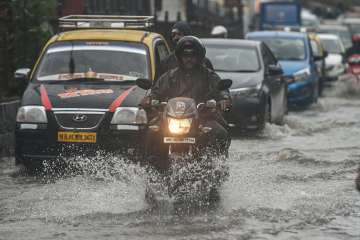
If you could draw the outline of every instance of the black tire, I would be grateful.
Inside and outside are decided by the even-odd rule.
[[[320,83],[319,85],[320,79],[316,84],[313,91],[313,103],[317,103],[318,101],[319,93],[320,89],[319,91],[320,86],[319,88]]]
[[[276,122],[277,125],[283,125],[284,123],[285,116],[287,113],[287,99],[283,99],[283,105],[282,110],[283,110],[281,115],[277,121]],[[286,98],[285,96],[284,98]]]
[[[267,101],[266,105],[265,105],[263,114],[260,118],[259,130],[261,131],[265,129],[266,123],[270,123],[271,121],[271,108],[270,101]]]

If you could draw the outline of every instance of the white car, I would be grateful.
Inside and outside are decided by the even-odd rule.
[[[331,22],[327,21],[327,24],[322,24],[318,26],[317,31],[318,33],[329,34],[333,34],[339,36],[344,45],[345,49],[347,49],[351,47],[352,45],[352,36],[348,27],[344,25],[335,24],[337,23],[335,22]]]
[[[338,79],[338,77],[344,73],[346,68],[345,62],[344,60],[345,48],[342,42],[338,36],[333,34],[318,34],[318,35],[322,42],[325,49],[328,53],[328,55],[325,60],[326,77],[329,81]]]

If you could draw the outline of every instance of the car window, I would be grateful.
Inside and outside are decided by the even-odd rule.
[[[334,34],[336,35],[340,37],[340,38],[346,46],[351,46],[352,44],[351,34],[348,30],[344,29],[328,28],[323,28],[325,29],[321,29],[317,32],[322,33]]]
[[[307,55],[306,56],[306,52],[305,43],[303,39],[285,38],[267,38],[265,39],[261,39],[271,50],[272,52],[275,56],[277,60],[305,60]]]
[[[341,54],[343,52],[340,44],[336,39],[326,39],[322,38],[321,40],[325,49],[328,53],[339,54]]]
[[[255,47],[232,46],[226,45],[227,46],[221,45],[206,45],[207,54],[206,55],[212,63],[214,67],[215,71],[242,72],[255,72],[260,70],[260,66],[259,57],[257,51]]]
[[[39,65],[35,78],[40,81],[63,80],[86,77],[99,78],[110,81],[135,80],[140,77],[145,78],[149,78],[149,73],[148,54],[143,44],[136,43],[114,42],[95,42],[75,41],[73,42],[60,42],[53,44],[48,48]]]
[[[159,56],[159,60],[161,61],[165,59],[169,54],[169,53],[168,49],[163,41],[161,41],[157,44],[157,48],[156,51],[158,52]]]
[[[264,44],[262,44],[262,49],[264,60],[264,64],[265,66],[272,65],[277,65],[277,61],[270,49]]]
[[[163,60],[168,56],[169,52],[164,42],[165,41],[159,40],[157,41],[156,41],[154,50],[155,56],[155,62],[158,67],[161,62]]]
[[[160,66],[161,68],[161,62],[169,55],[169,51],[164,41],[162,40],[155,40],[154,55],[155,53],[155,73],[156,77],[154,78],[158,79],[160,77],[159,74],[161,71]]]

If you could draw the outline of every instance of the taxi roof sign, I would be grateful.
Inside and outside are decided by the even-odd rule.
[[[70,15],[59,18],[59,28],[62,29],[141,29],[148,28],[154,25],[154,16],[132,16],[110,15]]]

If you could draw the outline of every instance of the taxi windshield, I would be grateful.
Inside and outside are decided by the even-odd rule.
[[[85,79],[101,79],[107,81],[122,81],[135,80],[138,78],[149,78],[148,56],[144,45],[139,43],[109,42],[92,42],[73,41],[69,42],[59,42],[51,45],[47,50],[39,65],[35,78],[39,81],[51,81]]]

